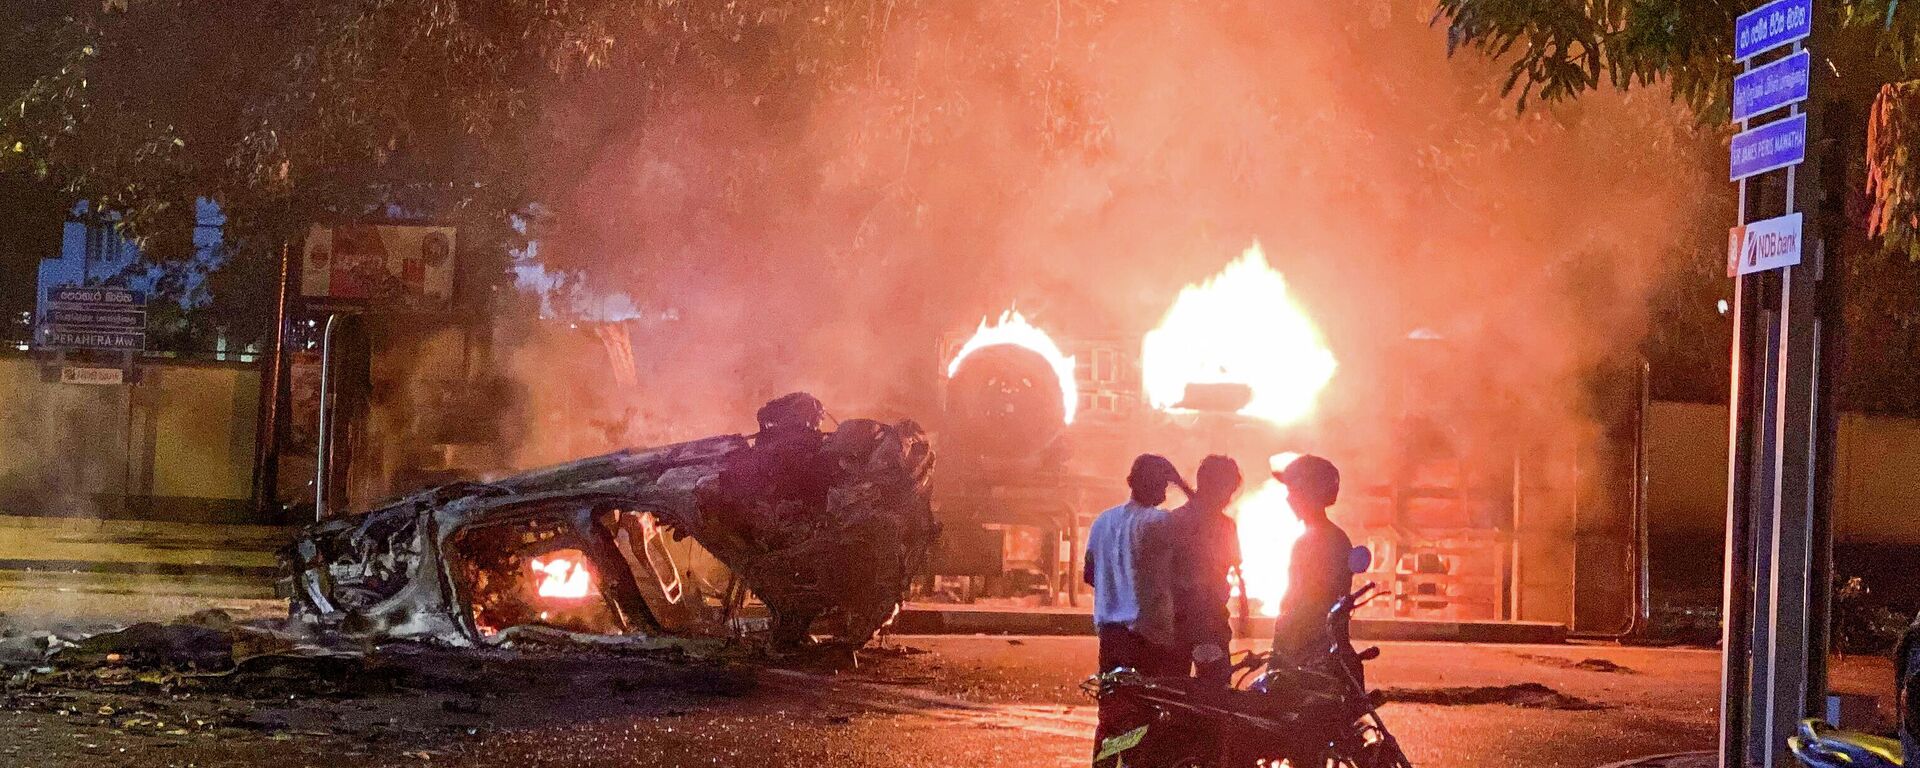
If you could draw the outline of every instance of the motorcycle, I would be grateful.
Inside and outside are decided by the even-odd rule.
[[[1898,644],[1895,654],[1895,674],[1896,710],[1899,714],[1899,739],[1836,729],[1821,720],[1811,719],[1802,722],[1796,735],[1788,739],[1788,746],[1797,759],[1807,768],[1901,768],[1905,762],[1903,744],[1912,745],[1920,728],[1920,619],[1916,619]]]
[[[1788,739],[1789,748],[1800,762],[1809,768],[1900,768],[1903,764],[1901,743],[1896,740],[1863,733],[1837,730],[1818,719],[1809,719],[1801,723],[1798,734]]]
[[[1288,664],[1271,653],[1247,652],[1235,655],[1233,688],[1223,688],[1190,678],[1148,678],[1124,667],[1096,676],[1083,683],[1083,690],[1113,709],[1116,735],[1100,740],[1093,763],[1098,767],[1247,768],[1260,765],[1278,766],[1283,759],[1296,768],[1412,768],[1398,742],[1379,715],[1382,697],[1364,687],[1364,663],[1379,656],[1379,649],[1354,650],[1345,632],[1351,612],[1371,599],[1376,585],[1369,583],[1337,602],[1327,616],[1332,643],[1326,654],[1303,665]]]

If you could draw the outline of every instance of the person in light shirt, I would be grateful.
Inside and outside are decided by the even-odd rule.
[[[1150,676],[1185,675],[1187,654],[1180,647],[1174,619],[1173,550],[1163,529],[1168,525],[1168,513],[1158,507],[1166,501],[1168,484],[1177,485],[1191,496],[1192,492],[1168,459],[1150,453],[1137,457],[1127,479],[1131,494],[1128,502],[1105,511],[1094,522],[1089,532],[1083,579],[1094,589],[1094,621],[1099,640],[1099,671],[1104,673],[1123,666]]]
[[[1168,541],[1168,513],[1158,507],[1166,501],[1168,484],[1178,484],[1189,496],[1193,495],[1169,460],[1159,455],[1144,454],[1136,458],[1128,475],[1129,501],[1099,514],[1089,531],[1083,578],[1094,590],[1094,621],[1098,639],[1098,672],[1104,674],[1123,667],[1150,677],[1186,676],[1188,653],[1182,649],[1175,625],[1173,550]],[[1105,695],[1100,698],[1094,748],[1097,756],[1103,743],[1134,715]]]

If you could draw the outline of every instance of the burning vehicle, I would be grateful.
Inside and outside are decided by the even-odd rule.
[[[920,427],[910,420],[892,424],[854,418],[823,432],[824,406],[809,394],[795,393],[767,403],[759,412],[757,434],[716,436],[652,448],[623,450],[486,482],[460,482],[424,490],[359,514],[314,524],[281,553],[283,595],[289,598],[293,618],[354,633],[465,646],[498,644],[533,626],[597,636],[654,637],[720,637],[764,630],[777,648],[810,642],[862,645],[892,618],[924,564],[937,532],[931,506],[932,451]]]
[[[1584,391],[1603,427],[1589,432],[1537,398],[1498,387],[1469,345],[1487,332],[1472,325],[1362,329],[1340,355],[1289,283],[1256,242],[1211,276],[1181,288],[1155,326],[1138,335],[1076,337],[1012,310],[943,339],[941,381],[945,408],[936,436],[944,461],[935,503],[944,532],[921,600],[1061,608],[1086,604],[1080,560],[1092,518],[1124,494],[1118,481],[1134,454],[1155,451],[1185,462],[1213,452],[1235,457],[1251,480],[1227,512],[1237,520],[1244,582],[1233,584],[1261,615],[1274,615],[1286,590],[1291,546],[1305,528],[1287,506],[1285,487],[1268,476],[1304,451],[1339,457],[1350,489],[1332,515],[1355,539],[1379,555],[1365,578],[1383,585],[1384,597],[1357,614],[1363,619],[1501,624],[1515,633],[1569,631],[1612,636],[1644,612],[1644,559],[1635,546],[1644,518],[1632,429],[1645,391],[1608,368]]]

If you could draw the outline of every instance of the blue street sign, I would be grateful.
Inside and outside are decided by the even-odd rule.
[[[76,328],[136,330],[144,329],[146,325],[146,313],[140,310],[103,310],[97,305],[56,305],[47,312],[45,322],[52,326],[63,328]]]
[[[1800,113],[1783,120],[1766,124],[1737,134],[1732,140],[1730,148],[1730,180],[1736,181],[1755,175],[1802,162],[1805,158],[1807,126],[1806,114]]]
[[[52,347],[140,352],[144,350],[147,318],[145,292],[113,287],[62,286],[48,289],[49,302],[41,319],[44,343]]]
[[[1735,27],[1735,60],[1742,61],[1776,47],[1801,40],[1810,35],[1812,19],[1812,0],[1775,0],[1738,17]]]
[[[48,298],[50,302],[84,304],[106,304],[144,306],[146,299],[144,292],[118,288],[102,287],[76,287],[68,286],[50,289]]]
[[[1790,56],[1749,71],[1736,77],[1733,86],[1733,119],[1739,121],[1802,101],[1807,100],[1810,76],[1810,53],[1803,50]]]
[[[145,337],[144,332],[72,330],[53,328],[48,331],[48,343],[54,347],[131,351],[144,351]]]

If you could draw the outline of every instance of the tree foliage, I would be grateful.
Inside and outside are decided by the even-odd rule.
[[[394,214],[455,221],[463,226],[463,251],[491,255],[518,236],[509,221],[533,202],[540,173],[553,173],[553,148],[570,145],[540,108],[590,74],[629,82],[627,120],[646,119],[663,101],[695,88],[724,88],[770,106],[843,70],[889,3],[835,3],[824,0],[739,0],[723,3],[648,0],[266,0],[250,3],[208,3],[191,0],[51,0],[0,6],[0,173],[26,172],[56,185],[72,198],[121,213],[127,231],[153,256],[179,258],[191,253],[193,199],[211,197],[229,214],[228,243],[238,254],[274,253],[310,222]]]
[[[1623,89],[1664,81],[1704,124],[1724,124],[1728,117],[1732,77],[1740,70],[1733,58],[1732,26],[1737,15],[1760,3],[1719,0],[1439,0],[1451,43],[1484,51],[1509,62],[1506,90],[1523,109],[1531,99],[1564,100],[1605,85]],[[1874,204],[1865,225],[1887,251],[1920,258],[1920,165],[1913,150],[1920,135],[1910,128],[1920,104],[1915,96],[1920,79],[1920,8],[1894,0],[1841,0],[1815,5],[1832,31],[1816,79],[1848,96],[1861,92],[1873,101],[1866,152],[1868,189]]]

